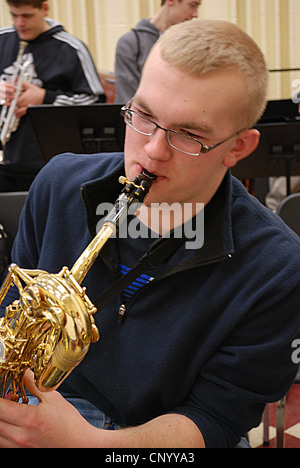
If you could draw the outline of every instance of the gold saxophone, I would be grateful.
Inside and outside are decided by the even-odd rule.
[[[31,82],[33,77],[33,66],[31,58],[26,59],[24,63],[22,63],[24,53],[28,43],[24,41],[20,41],[19,50],[16,62],[14,64],[14,73],[11,79],[12,84],[16,86],[14,98],[9,106],[3,104],[0,116],[0,139],[3,149],[9,140],[13,132],[17,130],[20,119],[15,116],[15,112],[18,99],[22,92],[24,82]]]
[[[99,333],[93,317],[97,310],[90,300],[81,284],[100,252],[103,246],[114,233],[133,202],[142,202],[156,177],[144,170],[130,182],[124,177],[120,177],[119,182],[125,185],[113,208],[104,221],[103,227],[77,260],[70,271],[65,267],[57,274],[50,274],[44,271],[23,269],[14,264],[10,266],[9,272],[0,292],[0,305],[12,285],[18,288],[20,298],[7,307],[5,317],[0,320],[0,398],[4,398],[11,387],[13,392],[12,400],[19,401],[18,387],[24,404],[28,403],[22,379],[26,370],[30,368],[34,370],[35,382],[39,390],[47,392],[55,390],[77,365],[81,362],[88,351],[91,344],[99,339]]]

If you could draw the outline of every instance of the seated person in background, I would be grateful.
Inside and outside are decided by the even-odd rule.
[[[203,0],[162,0],[160,8],[151,20],[144,18],[140,20],[136,27],[122,36],[119,40],[117,46],[115,64],[116,86],[116,96],[115,101],[123,104],[127,102],[132,98],[138,87],[143,67],[146,59],[153,45],[159,38],[161,33],[172,25],[198,17],[198,10]]]
[[[27,190],[43,164],[42,158],[33,133],[27,114],[28,105],[52,104],[57,105],[87,105],[106,100],[95,66],[88,50],[82,42],[64,30],[62,25],[48,18],[49,6],[48,1],[38,0],[7,0],[10,13],[15,26],[3,28],[0,32],[0,95],[2,118],[0,150],[2,145],[4,157],[0,165],[0,192]],[[14,78],[17,67],[16,63],[22,41],[27,42],[19,58],[20,64],[31,62],[28,68],[31,78],[22,84],[21,92],[16,104],[15,117],[20,120],[16,130],[8,138],[5,129],[4,112],[6,106],[12,105],[18,83],[18,79]]]
[[[99,222],[99,208],[114,202],[120,192],[118,177],[125,172],[130,181],[144,169],[157,176],[142,207],[121,225],[128,229],[108,241],[83,281],[92,302],[121,276],[121,271],[131,269],[154,242],[172,242],[172,250],[158,265],[149,264],[139,288],[132,288],[130,298],[124,290],[93,316],[100,331],[100,340],[92,345],[84,359],[59,388],[59,392],[43,393],[36,389],[31,371],[25,372],[25,384],[39,406],[25,406],[0,398],[0,447],[138,447],[235,447],[248,431],[259,424],[266,403],[279,400],[292,385],[298,366],[292,359],[300,328],[300,240],[280,219],[248,193],[241,183],[230,174],[229,168],[253,152],[259,141],[259,132],[252,127],[259,119],[266,105],[268,72],[263,54],[253,40],[234,24],[222,21],[195,20],[172,26],[160,38],[147,59],[139,87],[134,97],[122,110],[127,127],[124,154],[66,155],[55,157],[37,176],[29,193],[12,253],[13,261],[22,267],[57,272],[65,265],[72,266],[94,236]],[[169,233],[165,225],[153,225],[152,216],[158,206],[169,208],[176,207],[185,225],[175,221],[170,209]],[[2,304],[2,311],[18,297],[16,288],[11,288]],[[202,232],[201,216],[204,216],[204,242],[198,242]],[[184,220],[187,208],[191,216]],[[173,238],[181,242],[175,247]]]

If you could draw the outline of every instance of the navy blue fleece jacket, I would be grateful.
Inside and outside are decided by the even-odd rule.
[[[96,314],[96,322],[100,330],[100,341],[92,345],[84,361],[74,370],[60,389],[66,395],[82,396],[123,425],[138,425],[167,412],[184,414],[195,422],[203,434],[207,447],[233,447],[248,430],[259,424],[265,403],[280,399],[292,384],[297,367],[292,361],[292,342],[299,337],[300,321],[300,241],[281,220],[248,194],[242,185],[228,173],[217,193],[205,211],[205,245],[199,250],[186,250],[184,244],[161,266],[151,282],[139,290],[128,303],[125,319],[118,325],[117,317],[122,298],[118,297]],[[123,172],[123,154],[69,155],[56,156],[40,173],[32,186],[21,220],[20,229],[13,250],[13,261],[25,268],[40,268],[56,274],[65,265],[71,267],[94,235],[97,222],[96,207],[102,202],[113,202],[121,191],[117,179]],[[119,245],[117,239],[110,239],[84,281],[90,300],[94,299],[113,282],[119,271]],[[11,301],[15,291],[11,291],[3,306]]]

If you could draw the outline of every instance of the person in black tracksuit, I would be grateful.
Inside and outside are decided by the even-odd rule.
[[[0,102],[6,106],[11,103],[16,83],[11,83],[21,41],[28,42],[20,62],[23,63],[28,60],[32,60],[31,71],[33,76],[30,82],[25,82],[23,86],[23,92],[17,103],[17,111],[16,116],[20,119],[18,127],[5,144],[1,144],[4,157],[0,167],[0,191],[6,191],[27,190],[43,164],[39,150],[26,112],[29,105],[53,104],[58,105],[88,105],[105,101],[105,95],[98,76],[97,71],[89,51],[81,41],[65,31],[61,24],[47,17],[49,10],[48,2],[36,0],[9,0],[8,4],[14,25],[0,29],[0,91]]]

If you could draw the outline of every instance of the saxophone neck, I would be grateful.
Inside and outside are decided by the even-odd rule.
[[[140,175],[133,179],[132,181],[128,181],[125,177],[120,177],[119,182],[125,186],[110,212],[105,219],[103,226],[99,232],[84,251],[75,263],[71,270],[71,274],[80,285],[102,249],[111,236],[115,234],[118,227],[125,217],[131,204],[135,202],[139,202],[142,203],[147,195],[151,186],[155,180],[156,176],[143,170]]]

